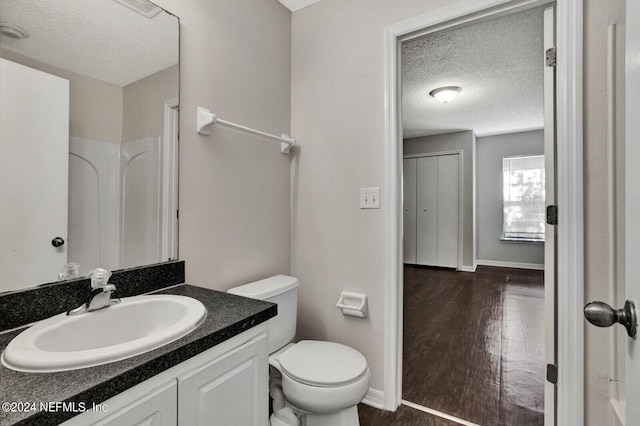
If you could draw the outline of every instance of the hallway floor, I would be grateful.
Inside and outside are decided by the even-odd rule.
[[[544,412],[544,295],[543,272],[508,268],[480,267],[474,273],[410,266],[404,266],[404,350],[403,399],[482,425],[542,425]],[[421,424],[452,424],[446,422]]]

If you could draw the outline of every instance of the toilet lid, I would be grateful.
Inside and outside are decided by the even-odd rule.
[[[307,341],[299,342],[282,354],[279,359],[282,371],[290,377],[303,383],[321,386],[336,386],[350,382],[360,377],[367,370],[367,363],[365,357],[357,351],[347,346],[337,343],[322,341]]]

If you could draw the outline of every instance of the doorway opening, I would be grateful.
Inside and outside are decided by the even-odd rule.
[[[557,118],[554,123],[557,137],[556,154],[555,198],[562,208],[558,210],[558,222],[562,224],[553,234],[556,239],[556,275],[552,282],[561,281],[563,286],[554,286],[556,294],[545,295],[545,334],[555,340],[556,345],[546,345],[552,351],[550,362],[562,366],[557,369],[557,385],[545,382],[545,424],[581,423],[583,418],[583,325],[580,319],[583,296],[583,257],[582,238],[583,216],[582,193],[582,94],[581,90],[582,70],[582,3],[576,0],[567,0],[555,5],[558,66],[553,73],[557,75],[555,109]],[[386,248],[385,381],[384,407],[393,410],[399,406],[402,400],[403,287],[402,186],[403,133],[402,128],[400,61],[403,43],[465,24],[481,22],[550,3],[543,1],[514,1],[485,0],[467,1],[398,23],[385,29],[386,99],[386,142],[387,154],[386,171],[389,213],[387,217]],[[549,301],[556,303],[549,308]],[[472,260],[477,259],[473,251]]]
[[[545,145],[544,84],[553,85],[553,78],[544,79],[545,16],[552,28],[553,7],[538,6],[425,34],[401,44],[401,68],[403,147],[403,230],[404,294],[403,401],[476,424],[544,424],[544,295],[543,274],[545,259],[545,174],[553,179],[553,170],[545,170]],[[455,87],[454,99],[443,102],[433,95],[444,87]]]

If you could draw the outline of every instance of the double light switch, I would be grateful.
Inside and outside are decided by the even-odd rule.
[[[380,187],[370,187],[368,188],[361,188],[360,195],[360,209],[380,209]]]

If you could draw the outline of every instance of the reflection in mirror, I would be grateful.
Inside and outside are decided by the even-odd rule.
[[[0,293],[85,275],[95,266],[113,270],[177,259],[177,162],[179,78],[178,69],[179,19],[146,0],[0,0],[0,188],[1,207],[0,212]]]

